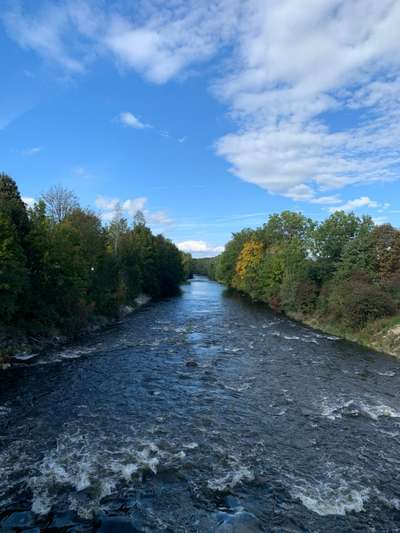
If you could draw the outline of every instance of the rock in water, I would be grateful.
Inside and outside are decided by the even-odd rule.
[[[198,366],[197,362],[193,359],[189,359],[185,361],[187,362],[185,363],[187,367],[192,367],[194,368]]]

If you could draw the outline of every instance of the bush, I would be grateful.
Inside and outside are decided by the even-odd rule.
[[[337,284],[333,290],[329,298],[329,310],[334,319],[339,321],[345,326],[355,330],[363,328],[368,321],[389,316],[395,313],[397,307],[395,302],[391,296],[378,287],[361,279],[353,278]]]

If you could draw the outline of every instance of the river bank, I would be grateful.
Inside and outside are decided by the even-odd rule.
[[[360,330],[356,331],[344,327],[327,320],[318,314],[308,315],[298,312],[281,311],[280,313],[292,320],[310,327],[317,331],[338,337],[344,340],[350,341],[362,346],[400,359],[400,315],[367,322],[366,326]],[[252,298],[247,294],[234,288],[228,287],[228,291],[233,291],[252,302],[265,305],[274,312],[278,312],[270,307],[268,303],[262,300]]]
[[[353,331],[339,326],[318,317],[309,317],[295,313],[287,313],[287,316],[311,327],[356,343],[360,345],[395,357],[400,359],[400,316],[397,316],[371,321],[364,328],[359,331]]]
[[[0,331],[0,369],[8,369],[13,363],[17,363],[33,361],[39,355],[45,351],[60,348],[77,339],[76,337],[69,337],[60,333],[59,331],[51,331],[46,337],[38,338],[28,337],[16,329],[15,330]],[[145,294],[139,294],[130,305],[121,306],[118,317],[109,317],[98,315],[91,317],[90,322],[86,328],[79,334],[78,339],[82,339],[92,334],[114,326],[137,310],[151,301],[151,297]]]

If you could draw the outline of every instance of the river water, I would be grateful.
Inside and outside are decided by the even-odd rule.
[[[230,531],[239,533],[261,531],[400,531],[400,366],[397,360],[311,330],[237,296],[225,293],[222,286],[202,278],[194,278],[179,297],[147,305],[119,325],[58,353],[46,354],[0,374],[0,517],[4,529],[20,518],[22,529],[34,526],[69,531],[156,531],[185,532]]]

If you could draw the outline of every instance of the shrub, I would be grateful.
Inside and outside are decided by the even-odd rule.
[[[363,328],[369,320],[373,320],[394,314],[396,311],[396,304],[392,297],[380,288],[356,276],[348,280],[338,283],[333,289],[329,298],[329,310],[334,319],[339,321],[344,325],[354,330]]]

